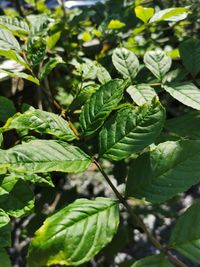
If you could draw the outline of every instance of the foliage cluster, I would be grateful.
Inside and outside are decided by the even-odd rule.
[[[0,76],[2,94],[0,100],[0,267],[11,267],[12,245],[17,236],[20,257],[26,258],[26,266],[35,267],[56,265],[71,266],[112,266],[151,267],[192,266],[192,262],[200,264],[200,201],[196,201],[179,217],[174,207],[184,197],[186,192],[200,181],[200,40],[197,36],[199,31],[198,4],[185,1],[136,1],[110,0],[88,8],[67,10],[63,9],[63,0],[55,10],[48,9],[43,0],[36,1],[26,0],[30,7],[26,10],[19,6],[18,11],[7,9],[0,17],[0,53],[1,57]],[[116,255],[132,246],[136,246],[135,230],[146,236],[154,248],[150,256],[137,260],[133,255],[117,262]],[[162,240],[145,223],[144,219],[153,213],[159,220],[158,227],[165,223],[167,218],[175,219],[169,239]],[[17,222],[20,222],[20,235],[15,233]]]

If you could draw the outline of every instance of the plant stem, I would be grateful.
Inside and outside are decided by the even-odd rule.
[[[103,169],[99,162],[98,163],[97,159],[94,159],[94,163],[102,174],[109,185],[115,194],[118,199],[124,206],[128,212],[130,216],[133,220],[143,231],[147,236],[150,242],[160,251],[166,255],[171,262],[175,264],[175,266],[185,267],[189,267],[186,265],[181,261],[169,252],[167,248],[162,245],[152,234],[148,229],[147,227],[140,218],[140,217],[136,215],[133,211],[131,207],[127,201],[119,192]]]
[[[15,5],[17,10],[22,18],[23,16],[24,18],[24,14],[22,10],[21,5],[19,1],[20,0],[14,0]]]

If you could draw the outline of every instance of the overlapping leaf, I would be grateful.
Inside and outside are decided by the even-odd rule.
[[[80,119],[82,130],[84,135],[89,135],[93,133],[99,129],[102,125],[111,112],[114,107],[116,107],[122,98],[125,84],[122,80],[112,80],[107,83],[103,85],[91,96],[89,100],[84,106],[81,114]]]
[[[8,118],[14,115],[16,111],[14,104],[11,100],[5,97],[1,96],[0,97],[0,120],[1,122],[5,122]]]
[[[161,81],[162,81],[165,75],[169,70],[171,66],[172,62],[171,58],[166,55],[163,50],[157,50],[153,51],[147,51],[144,56],[144,62],[146,67]]]
[[[161,104],[155,99],[150,104],[146,104],[140,107],[135,107],[137,108],[130,107],[120,110],[105,124],[100,133],[99,139],[100,147],[100,156],[108,158],[115,160],[119,160],[127,157],[133,153],[137,153],[154,142],[156,138],[160,133],[164,123],[165,117],[165,111]]]
[[[176,250],[188,258],[197,263],[200,264],[200,223],[199,225],[200,217],[200,201],[198,201],[189,208],[177,221],[174,229],[173,230],[170,240],[170,247]]]
[[[17,40],[13,35],[12,33],[7,30],[2,28],[1,26],[0,28],[0,49],[3,50],[13,50],[18,51],[20,50],[20,46],[18,41]]]
[[[19,17],[1,16],[0,17],[0,25],[5,28],[11,31],[13,34],[18,36],[23,35],[28,35],[30,30],[29,26],[25,20]]]
[[[200,141],[185,140],[183,141],[169,141],[160,144],[151,151],[143,154],[133,161],[132,165],[130,168],[126,188],[126,195],[131,197],[132,196],[138,198],[143,198],[153,203],[160,203],[170,199],[177,194],[186,191],[193,185],[200,181],[200,163],[199,165],[200,157]]]
[[[42,133],[50,134],[56,137],[66,141],[70,141],[77,138],[69,126],[67,121],[66,121],[61,117],[53,113],[48,112],[44,111],[37,109],[39,110],[34,110],[28,111],[23,114],[19,114],[18,116],[14,116],[13,118],[10,118],[4,127],[5,130],[10,129],[16,129],[21,131],[28,130],[33,130],[37,132]]]
[[[189,8],[187,7],[177,7],[173,8],[170,8],[158,11],[154,15],[150,20],[150,22],[167,21],[177,22],[178,21],[183,20],[187,17],[189,10]]]
[[[139,70],[139,61],[137,57],[136,57],[134,53],[125,48],[116,48],[113,53],[112,57],[112,61],[116,69],[122,74],[124,78],[129,78],[132,83],[134,83],[134,79],[136,76]]]
[[[155,96],[157,96],[156,92],[155,92],[154,88],[153,88],[147,84],[139,84],[137,85],[132,85],[127,88],[127,91],[131,97],[134,102],[138,105],[142,105],[146,103],[151,101]]]
[[[173,267],[173,265],[167,260],[166,256],[162,254],[158,254],[158,255],[149,256],[141,259],[141,260],[136,261],[131,267],[148,267],[146,266],[151,267]]]
[[[118,201],[106,198],[96,198],[95,200],[79,199],[70,205],[62,209],[47,219],[41,228],[36,232],[36,236],[32,241],[29,249],[28,262],[28,267],[38,267],[48,265],[59,264],[69,266],[76,266],[88,261],[93,257],[106,245],[111,241],[117,229],[119,221]]]
[[[5,250],[6,249],[0,249],[0,260],[1,258],[0,263],[0,267],[12,267],[11,262],[7,253]]]
[[[15,217],[19,217],[25,214],[30,212],[33,209],[34,205],[34,196],[32,191],[26,182],[24,181],[14,174],[4,176],[0,176],[0,208],[4,209],[8,214]]]
[[[56,171],[70,173],[75,173],[85,171],[89,165],[91,161],[90,157],[77,147],[70,145],[65,142],[52,140],[33,140],[28,143],[24,143],[11,148],[7,150],[0,150],[0,173],[6,173],[8,169],[10,171],[34,173],[40,173]]]
[[[164,90],[168,92],[171,96],[179,101],[185,105],[191,107],[195,109],[200,110],[200,89],[199,89],[192,83],[186,82],[184,83],[174,83],[166,85],[163,86]]]

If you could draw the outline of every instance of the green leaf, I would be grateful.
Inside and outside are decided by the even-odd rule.
[[[139,70],[139,63],[138,59],[133,52],[132,52],[125,48],[116,48],[113,53],[112,57],[112,61],[116,69],[122,74],[124,78],[129,78],[132,83],[134,83],[134,79],[136,76]]]
[[[198,111],[192,111],[194,112],[189,112],[181,116],[171,119],[167,120],[164,128],[169,132],[184,138],[189,139],[200,140],[200,112]],[[185,127],[188,125],[189,125],[189,127]]]
[[[200,264],[200,223],[199,225],[200,217],[200,201],[198,201],[195,203],[179,218],[178,219],[172,233],[170,240],[170,247],[176,250],[188,258],[195,262]]]
[[[3,128],[5,130],[16,129],[22,131],[27,130],[31,130],[44,134],[50,134],[56,137],[66,141],[71,141],[77,137],[75,135],[69,126],[67,121],[66,121],[61,117],[53,113],[44,111],[38,109],[36,110],[29,110],[26,112],[22,114],[19,113],[19,115],[9,119],[8,121]]]
[[[48,186],[53,187],[54,187],[54,185],[51,178],[50,174],[46,173],[48,174],[43,173],[41,174],[29,174],[21,175],[21,178],[26,181],[29,181],[34,184],[39,184]]]
[[[8,224],[7,224],[4,226],[0,228],[0,248],[6,247],[10,247],[11,245],[11,227],[10,223]],[[1,264],[1,260],[0,262]],[[2,267],[4,267],[3,265]]]
[[[100,83],[103,84],[104,84],[111,80],[111,77],[108,71],[103,66],[99,65],[98,64],[97,73],[97,77]]]
[[[99,89],[99,85],[95,84],[89,84],[85,86],[79,91],[79,92],[70,105],[69,109],[71,110],[75,110],[79,108],[89,99],[91,95],[97,91]]]
[[[4,249],[0,249],[0,259],[1,259],[0,263],[0,267],[12,267],[10,259],[7,253]]]
[[[2,209],[0,209],[0,228],[4,227],[6,225],[10,222],[10,219],[6,212]]]
[[[198,39],[190,39],[181,43],[179,47],[180,55],[183,62],[183,64],[185,67],[192,75],[194,78],[200,71],[200,40]]]
[[[25,79],[30,81],[38,85],[40,85],[40,84],[39,80],[31,75],[28,74],[23,72],[13,72],[2,69],[0,69],[0,73],[1,72],[5,73],[11,77],[16,77]]]
[[[27,56],[30,63],[33,68],[41,63],[45,55],[46,49],[46,44],[43,39],[42,37],[35,36],[31,36],[28,41],[27,48]]]
[[[147,84],[140,84],[136,85],[132,85],[127,88],[127,90],[126,90],[131,97],[134,102],[138,105],[142,105],[146,103],[151,101],[155,96],[157,96],[156,92],[155,92],[154,88],[153,88]]]
[[[2,122],[6,122],[8,118],[9,118],[15,114],[16,112],[16,110],[13,102],[9,99],[5,97],[1,96],[0,97],[0,121]]]
[[[7,170],[11,171],[31,173],[40,173],[56,171],[61,172],[72,173],[76,173],[85,171],[89,165],[91,161],[90,157],[77,147],[70,145],[65,142],[53,140],[33,140],[28,143],[24,143],[16,146],[7,150],[0,150],[0,172],[3,173],[7,172]]]
[[[30,69],[28,65],[18,53],[14,51],[10,50],[1,50],[0,48],[0,55],[15,61],[16,62],[20,64],[25,67],[25,68]]]
[[[28,267],[36,267],[57,264],[69,266],[76,266],[88,261],[94,257],[97,253],[111,241],[118,228],[119,220],[119,212],[118,201],[106,198],[96,198],[95,200],[79,199],[67,206],[48,218],[40,229],[36,233],[35,237],[31,242],[28,255]]]
[[[45,79],[52,70],[59,64],[64,63],[64,62],[60,56],[57,56],[57,57],[49,59],[49,60],[42,68],[40,74],[40,80],[41,80]]]
[[[135,262],[131,267],[148,267],[146,266],[151,267],[173,267],[173,265],[168,261],[166,256],[162,254],[158,254],[158,255],[149,256],[141,259]]]
[[[176,99],[180,102],[187,106],[191,107],[195,109],[200,110],[200,89],[199,89],[192,83],[187,82],[183,83],[172,83],[167,85],[163,85],[164,90],[168,92],[172,97]]]
[[[116,20],[112,19],[109,23],[107,27],[109,29],[120,29],[126,26],[126,24],[118,20]]]
[[[154,51],[147,51],[144,56],[144,61],[145,65],[154,75],[157,78],[161,81],[162,81],[165,75],[170,69],[172,62],[171,58],[166,55],[162,50],[156,50]]]
[[[145,23],[147,23],[152,16],[153,16],[154,12],[154,8],[146,8],[141,6],[137,6],[136,5],[135,10],[136,17],[143,21]]]
[[[142,106],[133,108],[133,107],[124,108],[120,110],[109,120],[107,122],[102,129],[99,135],[100,152],[100,156],[115,160],[120,160],[140,151],[154,142],[157,137],[160,133],[162,129],[164,123],[165,117],[165,110],[158,101],[154,99],[151,104],[146,104]]]
[[[11,50],[20,51],[20,49],[21,49],[19,44],[17,40],[13,35],[12,33],[7,30],[0,27],[0,50]]]
[[[61,33],[63,32],[59,31],[57,32],[56,32],[47,37],[47,45],[49,49],[53,49],[54,48],[56,44],[59,40],[61,36]]]
[[[156,12],[152,18],[151,17],[150,22],[168,21],[177,22],[181,20],[183,20],[187,17],[189,10],[189,8],[185,7],[178,7],[176,8],[170,8],[166,9]]]
[[[15,174],[9,174],[5,176],[0,175],[0,208],[2,208],[8,214],[15,217],[19,217],[28,213],[33,209],[34,205],[34,196],[32,191],[26,182],[19,178],[19,176],[15,176]]]
[[[3,135],[1,131],[0,132],[0,149],[3,143]]]
[[[30,30],[29,26],[25,20],[20,17],[1,16],[0,16],[0,23],[1,27],[5,28],[12,32],[15,35],[19,36],[24,35],[28,35]]]
[[[126,195],[130,197],[143,198],[152,203],[160,203],[170,199],[174,196],[189,189],[193,185],[200,181],[200,167],[199,163],[200,157],[200,141],[183,140],[185,141],[170,141],[162,143],[157,146],[151,151],[143,154],[133,161],[129,171],[126,189]]]
[[[30,21],[32,28],[31,26],[30,36],[36,37],[37,36],[45,36],[47,35],[50,23],[49,24],[49,19],[48,15],[44,13],[45,14],[33,15],[28,16],[28,20]]]
[[[103,85],[93,94],[92,95],[88,101],[84,106],[82,112],[80,116],[80,120],[83,134],[85,135],[89,135],[93,133],[99,129],[103,124],[106,119],[112,111],[113,108],[117,106],[118,102],[119,103],[123,96],[123,92],[125,84],[122,80],[112,80],[107,83]]]

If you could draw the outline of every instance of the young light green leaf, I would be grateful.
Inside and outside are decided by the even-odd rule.
[[[40,74],[40,80],[41,80],[45,79],[52,70],[59,64],[64,63],[64,62],[60,56],[57,56],[57,57],[49,59],[49,60],[42,68]]]
[[[19,217],[30,212],[33,209],[34,205],[34,196],[32,191],[26,182],[24,181],[14,174],[9,174],[5,176],[0,175],[0,208],[2,208],[8,214],[15,217]]]
[[[5,73],[11,77],[16,77],[25,79],[30,81],[38,85],[40,85],[40,84],[39,80],[35,77],[33,77],[33,76],[23,72],[13,72],[2,69],[0,69],[0,73],[1,72]]]
[[[89,135],[93,133],[99,129],[112,111],[113,108],[116,107],[122,98],[125,84],[122,80],[112,80],[107,83],[103,85],[93,94],[92,95],[88,101],[84,106],[82,112],[80,116],[80,120],[83,134],[85,135]]]
[[[198,39],[188,39],[180,44],[179,49],[181,58],[185,67],[192,75],[194,78],[200,71],[200,40]]]
[[[200,264],[200,223],[199,225],[200,217],[200,201],[194,203],[177,221],[172,233],[170,240],[170,247],[176,250],[188,258],[197,263]]]
[[[28,41],[27,48],[27,56],[30,63],[33,68],[39,64],[43,59],[45,55],[46,49],[46,44],[43,39],[42,37],[35,36],[31,36]]]
[[[186,191],[193,185],[200,181],[200,167],[199,163],[200,157],[200,141],[183,140],[185,141],[169,141],[160,144],[151,151],[143,154],[133,161],[129,171],[126,189],[126,196],[140,198],[144,198],[148,201],[154,203],[160,203],[170,199],[177,194]]]
[[[154,12],[154,8],[146,8],[141,6],[137,6],[136,5],[135,10],[136,17],[143,21],[145,23],[147,23],[152,16],[153,16]]]
[[[170,69],[172,62],[171,58],[166,55],[163,50],[156,50],[154,51],[147,51],[144,56],[144,62],[146,67],[161,81],[162,81],[165,75]]]
[[[139,61],[137,57],[136,57],[134,53],[125,48],[116,48],[113,53],[112,57],[112,61],[116,69],[122,74],[124,78],[129,78],[132,83],[134,83],[134,79],[136,76],[139,70]]]
[[[189,10],[189,8],[185,7],[179,7],[175,8],[170,8],[158,11],[154,15],[150,20],[150,22],[168,21],[177,22],[181,20],[183,20],[187,17]]]
[[[24,35],[28,35],[30,30],[29,26],[25,20],[20,17],[1,16],[0,16],[0,23],[1,27],[5,28],[12,32],[14,35],[19,36]]]
[[[85,263],[91,259],[104,247],[111,241],[117,230],[119,222],[119,212],[118,201],[106,198],[96,198],[95,200],[79,199],[48,218],[37,232],[30,245],[28,256],[28,267],[36,267],[57,264],[69,266],[76,266]]]
[[[147,84],[140,84],[136,85],[132,85],[127,88],[127,90],[126,90],[131,97],[134,102],[138,105],[142,105],[146,103],[151,101],[155,96],[157,96],[156,92],[155,92],[154,88],[153,88]]]
[[[54,33],[47,37],[47,45],[49,49],[53,49],[56,44],[59,40],[62,32],[60,31],[58,31]]]
[[[31,110],[26,112],[22,114],[19,113],[19,115],[9,119],[8,121],[3,128],[5,130],[16,129],[22,131],[27,130],[31,130],[35,131],[39,133],[50,134],[60,139],[67,141],[71,141],[76,138],[67,121],[66,121],[61,117],[53,113],[44,111],[38,109],[36,110]]]
[[[14,37],[12,33],[7,30],[2,28],[1,26],[0,28],[0,50],[9,50],[20,51],[20,47],[19,43],[15,37]]]
[[[65,142],[53,140],[33,140],[28,143],[24,143],[11,148],[7,150],[0,150],[0,173],[5,173],[9,170],[10,171],[14,171],[20,173],[40,173],[56,171],[59,172],[72,173],[76,173],[85,171],[91,162],[90,157],[77,147],[70,145]]]
[[[181,116],[167,120],[165,125],[164,128],[169,132],[184,138],[189,139],[200,140],[200,112],[198,111],[192,111],[194,112],[189,112]],[[185,127],[188,125],[189,125],[189,127]]]
[[[152,103],[141,106],[136,108],[130,107],[119,110],[103,127],[101,131],[99,136],[100,152],[100,156],[114,160],[120,160],[129,156],[134,153],[141,151],[146,147],[153,143],[161,131],[164,123],[165,117],[165,111],[161,104],[157,100],[153,99]]]
[[[173,265],[168,261],[166,256],[163,254],[159,254],[157,255],[149,256],[141,259],[135,262],[131,267],[148,267],[146,266],[151,267],[173,267]]]
[[[192,83],[187,82],[183,83],[172,83],[167,85],[163,85],[164,90],[168,92],[172,97],[176,99],[180,102],[187,106],[191,107],[195,109],[200,110],[200,89],[199,89]]]
[[[10,219],[7,213],[2,209],[0,209],[0,228],[5,226],[6,225],[10,222]]]
[[[0,97],[0,121],[2,122],[6,122],[8,118],[9,118],[15,114],[16,113],[16,109],[13,102],[9,99],[5,97],[1,96]]]
[[[10,259],[6,251],[4,250],[6,249],[1,248],[0,251],[0,260],[1,258],[0,263],[0,267],[12,267]]]

